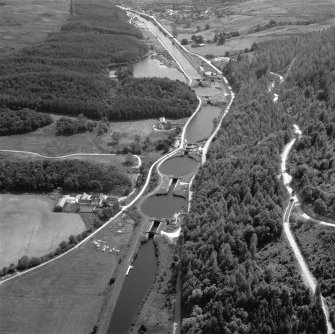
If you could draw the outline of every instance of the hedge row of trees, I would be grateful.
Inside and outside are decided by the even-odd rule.
[[[282,241],[282,225],[283,209],[287,202],[288,196],[279,178],[280,154],[284,145],[290,140],[293,120],[291,114],[283,112],[280,104],[272,101],[273,97],[268,91],[269,70],[273,64],[263,54],[276,54],[270,49],[278,47],[269,43],[258,47],[265,50],[256,53],[252,61],[245,57],[239,57],[238,61],[231,62],[225,71],[236,92],[234,104],[223,122],[222,127],[210,149],[207,162],[198,172],[193,187],[192,210],[185,220],[184,239],[181,264],[182,280],[182,304],[184,317],[182,327],[183,333],[311,333],[326,333],[326,322],[322,311],[319,287],[313,297],[305,287],[297,270],[289,269],[272,271],[271,264],[267,265],[262,260],[267,253],[269,245],[277,250],[273,255],[271,263],[285,262],[280,247]],[[290,47],[289,43],[278,52],[278,57]]]
[[[17,111],[6,108],[0,108],[0,135],[6,135],[19,134],[36,130],[37,129],[51,124],[53,121],[50,115],[45,114],[41,113],[28,109],[17,110]]]
[[[57,187],[61,187],[66,190],[71,191],[92,191],[103,192],[118,191],[123,194],[127,194],[131,188],[131,182],[127,176],[114,168],[78,160],[55,161],[43,160],[38,161],[22,162],[4,161],[0,162],[0,188],[4,191],[51,191]]]
[[[92,232],[94,228],[91,228],[81,233],[76,236],[72,235],[70,236],[68,241],[62,241],[57,249],[43,256],[39,257],[32,257],[24,256],[20,258],[16,264],[12,263],[8,266],[3,267],[0,271],[0,277],[9,274],[13,274],[17,271],[23,271],[30,268],[35,267],[39,265],[44,262],[46,262],[63,253],[64,253],[73,247],[78,243],[88,236],[88,234]]]

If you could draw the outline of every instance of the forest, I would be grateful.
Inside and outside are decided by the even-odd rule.
[[[50,34],[44,42],[37,46],[22,49],[10,57],[2,56],[0,64],[0,89],[2,93],[0,97],[0,105],[5,105],[12,109],[30,108],[38,111],[52,113],[77,116],[81,113],[90,118],[102,118],[107,113],[109,93],[112,87],[107,75],[107,68],[110,63],[134,62],[148,52],[148,46],[141,40],[141,32],[128,23],[128,19],[125,13],[105,0],[96,5],[83,0],[72,0],[71,17],[59,32]]]
[[[56,121],[56,135],[71,135],[88,131],[92,132],[93,130],[97,125],[97,123],[95,122],[88,121],[86,117],[85,116],[81,114],[76,119],[72,119],[67,117],[62,117]]]
[[[37,112],[26,108],[19,110],[11,110],[7,108],[0,108],[0,136],[8,135],[17,134],[34,131],[39,128],[46,126],[52,123],[53,121],[50,115]]]
[[[119,82],[108,78],[108,66],[135,62],[148,53],[148,46],[144,43],[142,33],[135,27],[128,23],[128,18],[125,12],[110,4],[107,0],[103,0],[96,4],[92,4],[85,0],[72,0],[71,17],[60,31],[49,35],[47,39],[42,43],[33,47],[25,48],[10,56],[0,56],[0,104],[15,110],[27,108],[42,112],[74,116],[82,114],[91,119],[99,119],[106,117],[110,120],[127,120],[133,118],[147,118],[160,116],[173,117],[182,117],[190,114],[194,106],[195,96],[186,85],[179,83],[173,88],[173,81],[146,79],[141,85],[145,92],[143,100],[139,89],[132,95],[129,88],[133,88],[139,81],[130,82],[131,78],[124,82]],[[126,98],[121,90],[128,87]],[[180,90],[178,99],[173,95]],[[159,87],[163,92],[158,96]]]
[[[269,84],[274,78],[270,71],[287,71],[295,58],[291,67],[292,75],[298,77],[294,69],[314,52],[318,54],[324,35],[329,35],[331,41],[334,37],[334,29],[324,32],[259,44],[251,59],[247,54],[230,63],[223,71],[236,94],[233,105],[223,122],[222,127],[211,146],[206,164],[200,168],[193,185],[192,210],[185,220],[181,265],[182,281],[183,333],[226,333],[326,333],[326,322],[321,308],[320,285],[313,297],[305,286],[292,257],[289,261],[283,255],[284,249],[289,247],[282,234],[282,217],[289,198],[278,175],[280,171],[280,154],[284,146],[293,136],[293,123],[297,122],[305,132],[319,117],[313,108],[314,115],[310,117],[299,104],[300,99],[298,81],[293,82],[290,73],[279,93],[279,102],[273,103],[273,94],[268,91]],[[273,249],[269,263],[263,260],[269,256],[269,248]],[[304,54],[304,59],[298,61],[300,52]],[[314,74],[307,77],[313,80],[318,76]],[[320,38],[320,43],[313,42],[313,38]],[[326,46],[335,48],[330,40]],[[320,105],[320,100],[316,99],[314,105]],[[321,152],[327,148],[318,145]]]
[[[108,193],[112,191],[116,191],[123,194],[127,194],[131,189],[131,182],[127,176],[114,168],[77,160],[57,161],[42,160],[38,161],[25,162],[3,161],[0,162],[0,188],[4,191],[32,192],[51,191],[59,187],[69,191],[94,191]]]
[[[175,81],[165,78],[134,78],[130,77],[121,81],[114,94],[111,102],[112,106],[109,115],[109,119],[120,120],[125,120],[147,118],[155,118],[163,116],[167,118],[182,118],[191,115],[195,109],[198,102],[196,96],[189,86],[179,81]]]

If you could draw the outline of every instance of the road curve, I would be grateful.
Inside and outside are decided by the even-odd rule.
[[[316,280],[310,271],[305,261],[297,243],[294,237],[290,228],[289,220],[292,209],[298,201],[297,196],[292,196],[288,205],[284,213],[283,220],[284,231],[287,239],[291,247],[296,258],[301,271],[302,278],[313,294],[315,293],[317,282]],[[281,172],[284,184],[286,188],[290,195],[292,195],[292,188],[290,187],[290,183],[292,178],[286,171],[286,162],[291,149],[297,138],[293,138],[289,143],[285,145],[283,152],[281,155]],[[327,305],[323,296],[321,296],[322,308],[326,319],[327,329],[327,334],[332,334],[334,330],[333,329],[330,320],[329,313]],[[295,131],[296,134],[301,135],[301,131],[297,125],[294,125]]]

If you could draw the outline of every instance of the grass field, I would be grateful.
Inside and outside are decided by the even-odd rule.
[[[1,0],[0,5],[0,50],[5,47],[18,49],[19,48],[28,46],[41,41],[45,38],[48,33],[55,31],[57,31],[69,16],[70,0]]]
[[[125,146],[133,143],[136,135],[140,136],[140,142],[143,142],[148,136],[153,144],[160,140],[168,138],[169,132],[158,132],[153,130],[153,126],[158,121],[155,119],[121,122],[111,122],[109,131],[101,136],[97,136],[97,131],[76,134],[69,136],[57,136],[54,123],[50,125],[32,132],[18,135],[0,136],[0,149],[8,150],[29,151],[48,156],[59,156],[77,153],[109,153],[113,150],[121,149]],[[84,160],[90,160],[94,162],[105,163],[118,160],[121,164],[124,158],[108,158],[100,157],[95,159],[94,157],[88,157]],[[120,132],[120,140],[117,146],[109,144],[113,141],[112,136],[114,132]],[[187,121],[185,119],[174,120],[172,121],[182,125]],[[0,159],[10,156],[0,152]],[[56,120],[62,116],[56,115],[50,115]]]
[[[29,133],[17,135],[1,136],[0,145],[0,149],[5,149],[25,151],[30,151],[49,156],[56,156],[77,153],[98,153],[101,151],[95,146],[94,140],[96,136],[96,132],[91,132],[81,133],[70,136],[55,136],[55,124],[50,125]]]
[[[22,333],[26,334],[39,333],[57,334],[61,333],[82,334],[91,332],[99,317],[101,309],[109,302],[111,293],[118,280],[117,272],[120,270],[117,264],[121,259],[121,266],[128,266],[128,261],[124,258],[133,234],[131,233],[134,227],[134,221],[127,216],[114,222],[96,235],[94,239],[103,240],[105,244],[120,250],[119,253],[102,252],[90,240],[76,250],[62,258],[22,277],[13,280],[0,286],[0,300],[6,300],[6,303],[0,303],[0,333]],[[109,287],[108,282],[112,276],[117,277],[114,286]],[[121,229],[123,233],[117,233]]]
[[[16,263],[22,256],[27,255],[28,257],[44,255],[58,247],[59,243],[67,239],[72,234],[77,235],[85,230],[85,226],[78,214],[62,214],[52,212],[55,204],[53,200],[37,195],[20,195],[0,194],[0,267],[7,266],[12,263]]]

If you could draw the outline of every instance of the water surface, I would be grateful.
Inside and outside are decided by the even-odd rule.
[[[171,175],[174,177],[179,177],[183,176],[188,175],[196,170],[198,163],[195,159],[191,158],[186,155],[184,155],[185,156],[171,158],[165,161],[159,168],[161,172],[162,173],[166,175]]]
[[[169,67],[163,64],[157,59],[150,56],[145,58],[141,61],[133,65],[133,71],[134,77],[158,77],[162,78],[166,77],[172,80],[179,80],[183,82],[187,81],[184,75],[177,68]]]
[[[129,273],[124,283],[108,328],[107,334],[126,334],[130,328],[132,322],[134,321],[141,304],[153,283],[157,267],[153,243],[153,239],[149,239],[147,243],[143,244],[139,251],[136,259],[133,264],[133,268]]]

